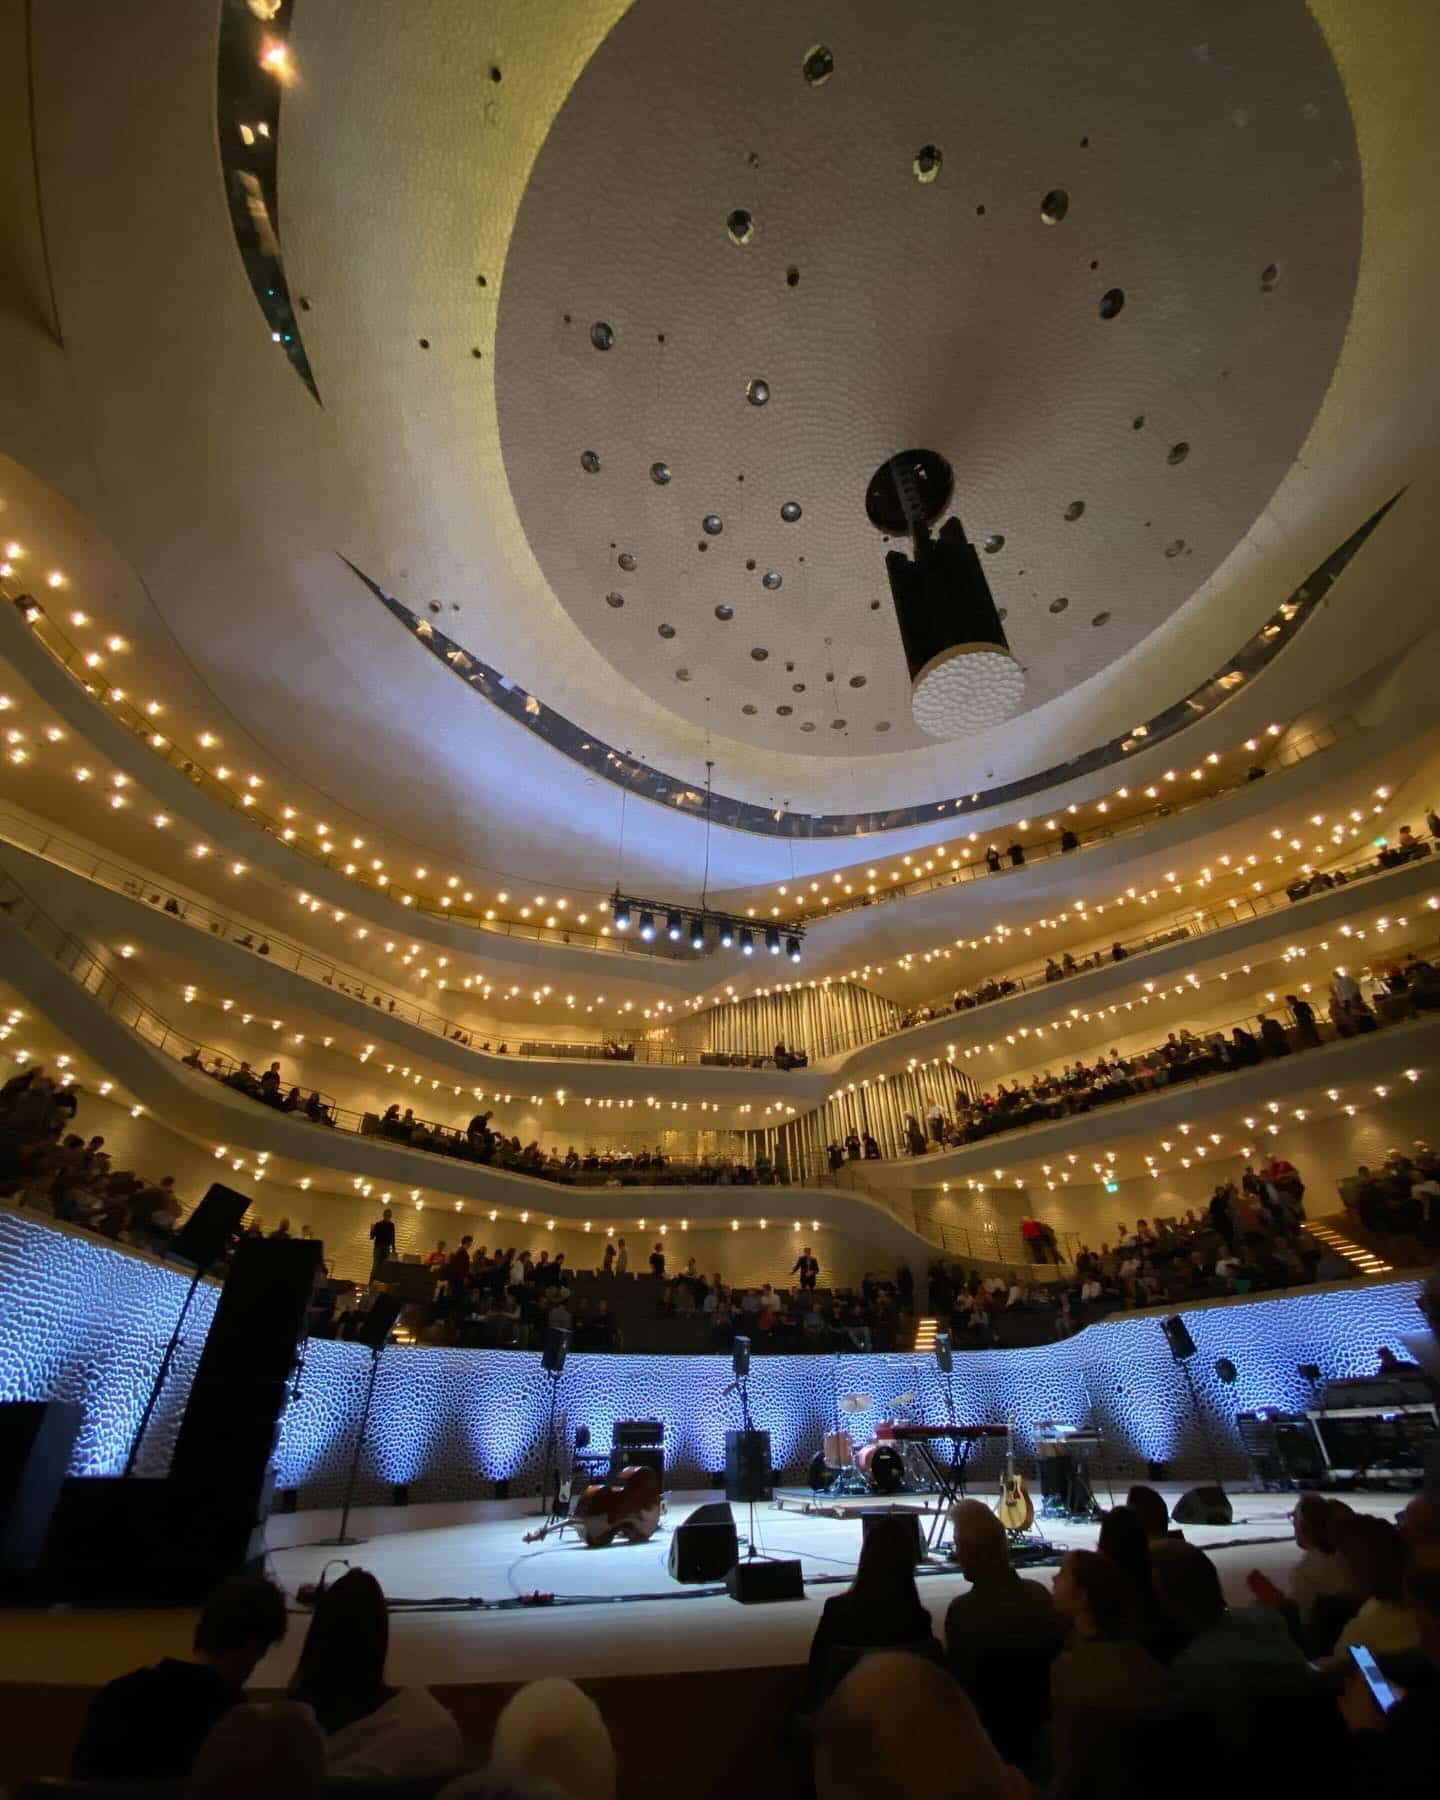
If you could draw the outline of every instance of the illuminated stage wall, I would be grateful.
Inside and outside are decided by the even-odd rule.
[[[76,1471],[117,1473],[187,1284],[169,1269],[11,1213],[0,1214],[0,1398],[77,1398],[87,1407]],[[1182,1372],[1172,1359],[1157,1316],[1132,1314],[1042,1348],[956,1354],[952,1388],[954,1416],[961,1421],[1018,1421],[1018,1447],[1027,1453],[1035,1421],[1097,1422],[1111,1446],[1108,1471],[1117,1482],[1157,1460],[1179,1480],[1206,1476],[1210,1468]],[[362,1468],[361,1499],[380,1499],[391,1485],[409,1484],[413,1500],[477,1497],[496,1479],[537,1486],[551,1389],[535,1354],[393,1347],[382,1355]],[[1198,1351],[1190,1365],[1228,1477],[1249,1472],[1233,1424],[1234,1413],[1266,1404],[1299,1411],[1312,1401],[1297,1367],[1314,1362],[1328,1377],[1373,1372],[1377,1347],[1423,1328],[1415,1282],[1398,1281],[1194,1308],[1184,1314]],[[659,1417],[665,1424],[669,1482],[676,1486],[702,1486],[723,1463],[724,1432],[740,1423],[727,1357],[578,1355],[568,1360],[557,1395],[572,1428],[585,1424],[603,1446],[616,1419]],[[929,1358],[852,1355],[754,1358],[749,1385],[754,1422],[771,1430],[776,1463],[797,1478],[838,1418],[840,1394],[867,1393],[875,1404],[850,1424],[859,1442],[899,1393],[917,1392],[919,1417],[934,1423],[947,1418],[946,1384]],[[358,1423],[371,1356],[355,1344],[314,1341],[308,1345],[296,1400],[285,1415],[277,1461],[278,1486],[300,1489],[302,1506],[338,1500]],[[202,1287],[175,1377],[156,1417],[141,1469],[163,1466],[214,1303],[215,1291]],[[1001,1446],[987,1445],[974,1466],[983,1477],[997,1469]],[[1234,1386],[1221,1385],[1212,1365],[1224,1355],[1238,1367]]]

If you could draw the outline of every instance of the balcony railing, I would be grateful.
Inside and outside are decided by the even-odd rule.
[[[871,1043],[888,1042],[946,1018],[959,1018],[1020,993],[1061,986],[1078,976],[1112,964],[1109,951],[1097,951],[1082,961],[1076,969],[1057,978],[1047,975],[1044,961],[1016,971],[998,973],[979,985],[982,992],[990,988],[997,990],[958,1008],[947,1002],[932,1005],[928,1016],[879,1033],[843,1032],[822,1036],[811,1050],[812,1057],[824,1057]],[[1293,883],[1255,895],[1234,899],[1222,906],[1194,911],[1155,930],[1113,940],[1126,952],[1124,961],[1169,947],[1178,942],[1206,937],[1231,927],[1303,906],[1304,900],[1318,895],[1292,895]],[[1351,886],[1394,872],[1392,867],[1372,856],[1355,863],[1323,871],[1336,886]]]
[[[237,919],[136,869],[97,854],[55,833],[44,831],[10,813],[0,812],[0,838],[42,858],[223,942],[227,942],[371,1007],[384,1017],[398,1019],[470,1050],[528,1058],[562,1060],[608,1060],[660,1066],[775,1068],[773,1056],[751,1056],[669,1046],[643,1039],[614,1039],[594,1042],[558,1041],[525,1037],[499,1052],[475,1028],[422,1005],[254,923]]]
[[[983,853],[971,862],[925,874],[875,893],[851,895],[811,913],[802,912],[794,915],[808,925],[855,910],[910,898],[958,884],[990,880],[1036,862],[1044,862],[1088,848],[1138,835],[1162,820],[1182,815],[1251,784],[1248,772],[1245,777],[1206,788],[1191,799],[1180,798],[1181,790],[1176,788],[1174,797],[1128,816],[1124,822],[1075,832],[1079,841],[1072,851],[1063,850],[1061,834],[1024,844],[1024,864],[1012,865],[1005,859],[999,870],[991,871]],[[1355,718],[1346,716],[1307,736],[1279,742],[1271,755],[1274,768],[1294,766],[1360,730]],[[1010,828],[1001,827],[1000,837]]]

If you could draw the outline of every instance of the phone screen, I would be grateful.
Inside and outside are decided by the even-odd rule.
[[[1388,1713],[1396,1703],[1399,1697],[1396,1691],[1382,1674],[1372,1653],[1368,1647],[1357,1645],[1351,1647],[1350,1654],[1357,1668],[1364,1678],[1375,1701],[1383,1713]]]

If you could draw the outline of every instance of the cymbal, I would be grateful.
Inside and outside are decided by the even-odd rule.
[[[874,1403],[872,1395],[860,1393],[853,1393],[840,1397],[840,1410],[850,1414],[857,1414],[871,1409]]]

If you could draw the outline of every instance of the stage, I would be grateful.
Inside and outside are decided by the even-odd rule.
[[[852,1577],[861,1547],[861,1519],[810,1515],[770,1502],[756,1507],[756,1537],[763,1553],[800,1559],[806,1584],[804,1600],[760,1606],[739,1606],[721,1588],[682,1586],[666,1570],[671,1533],[697,1506],[723,1495],[689,1490],[670,1498],[660,1529],[646,1544],[590,1549],[571,1534],[528,1545],[523,1535],[541,1524],[535,1499],[361,1509],[352,1515],[351,1532],[369,1540],[348,1550],[320,1546],[316,1540],[334,1535],[339,1513],[321,1510],[272,1517],[268,1530],[270,1571],[291,1597],[330,1566],[333,1579],[347,1562],[374,1572],[393,1602],[424,1600],[509,1602],[536,1591],[556,1596],[553,1605],[401,1608],[392,1615],[390,1677],[397,1682],[435,1684],[514,1682],[560,1672],[578,1679],[803,1665],[820,1610]],[[1216,1557],[1231,1604],[1249,1604],[1246,1574],[1257,1566],[1283,1585],[1296,1555],[1289,1519],[1296,1495],[1229,1488],[1236,1518],[1230,1527],[1187,1526],[1185,1537]],[[1094,1546],[1098,1524],[1037,1520],[1034,1534],[1053,1544],[1055,1559],[1022,1572],[1048,1585],[1064,1549]],[[920,1594],[941,1634],[946,1606],[967,1584],[949,1565],[935,1561],[918,1572]],[[288,1641],[257,1672],[258,1686],[284,1685],[298,1652],[304,1618],[295,1619]],[[1345,1494],[1356,1509],[1393,1517],[1408,1496],[1400,1491]],[[747,1508],[732,1508],[742,1538],[748,1534]],[[924,1505],[926,1496],[897,1496],[896,1504]],[[1172,1504],[1181,1489],[1161,1484]],[[993,1497],[977,1485],[973,1497]]]

